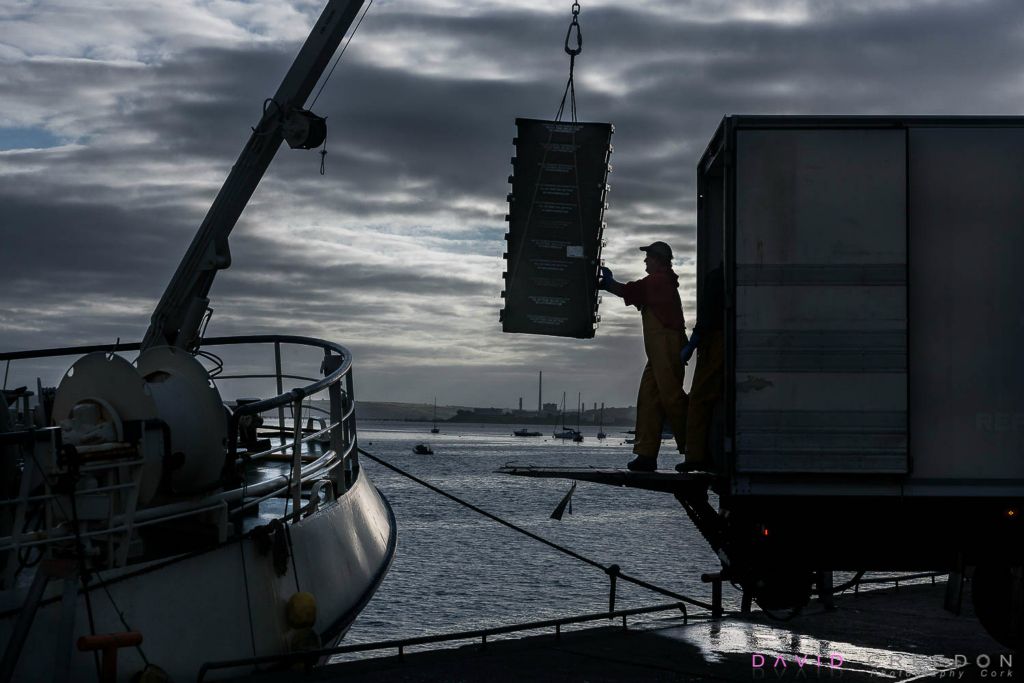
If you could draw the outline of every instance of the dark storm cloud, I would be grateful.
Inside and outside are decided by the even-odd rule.
[[[636,312],[606,296],[597,338],[586,342],[499,333],[497,321],[505,206],[516,116],[546,118],[555,113],[569,62],[561,49],[569,13],[545,13],[520,6],[455,12],[410,4],[376,5],[314,108],[329,119],[327,176],[319,177],[317,153],[282,149],[231,238],[234,265],[214,284],[212,333],[271,331],[285,324],[311,334],[338,335],[360,355],[374,387],[363,398],[400,399],[409,386],[450,384],[451,402],[482,403],[496,390],[470,387],[531,386],[540,367],[559,368],[586,394],[631,403],[642,358]],[[1014,114],[1024,105],[1024,82],[1018,74],[1024,51],[1024,6],[1015,0],[886,3],[865,1],[834,3],[700,3],[585,5],[581,18],[586,44],[576,69],[580,119],[615,122],[607,258],[621,280],[642,275],[637,245],[664,238],[676,248],[688,321],[693,324],[692,256],[695,245],[695,164],[722,117],[727,113]],[[213,20],[199,37],[157,36],[139,57],[102,60],[43,54],[19,59],[0,49],[0,126],[43,129],[69,144],[57,149],[0,154],[0,264],[5,284],[0,300],[0,336],[3,348],[140,336],[158,296],[298,46],[267,23],[259,40],[211,40]]]
[[[299,248],[292,248],[255,235],[237,238],[233,250],[233,257],[241,264],[226,272],[217,285],[219,294],[227,296],[243,295],[273,299],[284,291],[298,292],[298,296],[322,297],[337,292],[340,286],[344,291],[365,292],[399,297],[407,294],[444,295],[463,297],[486,293],[483,285],[449,270],[444,272],[427,272],[398,263],[377,266],[360,263],[325,265],[321,263],[305,264],[306,252]],[[275,274],[273,278],[257,278],[260,272]]]
[[[61,288],[61,283],[74,283],[75,294],[132,293],[143,296],[157,294],[161,275],[169,276],[184,250],[181,246],[182,235],[189,235],[193,226],[189,222],[159,212],[124,208],[104,202],[62,201],[60,197],[23,196],[0,191],[4,247],[0,252],[0,271],[4,274],[5,290],[16,298],[34,290]]]

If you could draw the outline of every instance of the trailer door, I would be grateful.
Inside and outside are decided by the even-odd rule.
[[[735,139],[734,328],[735,351],[727,368],[735,402],[735,468],[737,472],[856,472],[901,473],[907,470],[907,266],[906,130],[899,128],[738,128]]]

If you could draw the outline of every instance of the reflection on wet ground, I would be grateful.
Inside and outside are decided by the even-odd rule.
[[[776,672],[816,672],[824,669],[841,670],[846,677],[851,672],[869,674],[883,678],[908,678],[956,667],[954,658],[942,655],[928,655],[883,648],[859,645],[843,640],[825,639],[802,633],[792,628],[734,620],[727,620],[693,624],[668,630],[663,635],[697,646],[704,661],[711,665],[726,663],[728,655],[741,654],[749,661],[751,671],[771,672],[773,679]]]
[[[787,621],[775,620],[760,612],[714,620],[700,616],[684,626],[679,618],[629,627],[611,626],[564,633],[557,640],[552,633],[494,641],[451,644],[448,649],[393,655],[329,666],[315,673],[312,680],[358,682],[385,680],[424,681],[828,681],[833,682],[951,680],[957,681],[1014,680],[1013,655],[986,635],[970,612],[968,595],[964,600],[964,613],[958,617],[943,610],[944,583],[936,582],[838,596],[835,611],[813,604]],[[295,674],[274,675],[262,680],[280,682],[298,680]]]

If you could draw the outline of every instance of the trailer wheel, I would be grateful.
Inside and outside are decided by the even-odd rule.
[[[1015,651],[1024,650],[1024,571],[1022,567],[996,564],[976,566],[971,583],[972,601],[976,615],[980,623],[992,637],[1002,645]]]

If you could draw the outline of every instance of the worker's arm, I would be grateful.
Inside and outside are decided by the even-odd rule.
[[[613,278],[613,273],[608,267],[601,266],[598,287],[622,298],[624,285]]]

